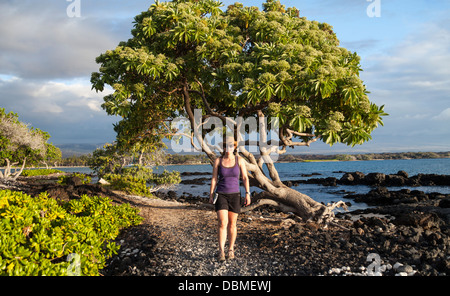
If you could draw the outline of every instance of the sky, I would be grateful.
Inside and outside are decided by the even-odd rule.
[[[101,106],[104,96],[110,92],[97,93],[91,90],[90,74],[99,70],[94,58],[109,49],[114,49],[120,42],[130,38],[134,17],[154,3],[154,0],[0,0],[0,107],[18,113],[20,120],[50,133],[52,142],[56,145],[76,143],[81,144],[101,144],[114,141],[115,135],[113,124],[121,118],[108,116]],[[370,93],[369,99],[378,105],[385,105],[385,111],[391,115],[384,119],[385,126],[377,128],[372,134],[372,140],[360,146],[350,147],[340,144],[330,147],[323,143],[313,143],[310,148],[300,147],[294,151],[301,153],[359,153],[419,151],[450,151],[450,0],[282,0],[282,5],[299,8],[301,16],[332,25],[342,46],[360,55],[363,71],[360,75]],[[262,0],[239,1],[247,6],[256,6],[261,8]],[[223,0],[224,9],[235,1]]]

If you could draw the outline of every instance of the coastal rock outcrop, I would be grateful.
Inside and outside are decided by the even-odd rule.
[[[340,179],[334,177],[320,178],[312,178],[305,180],[292,180],[284,182],[287,186],[296,186],[300,184],[318,184],[326,186],[349,185],[357,185],[380,186],[388,187],[403,186],[409,186],[413,187],[424,186],[450,186],[450,175],[426,174],[420,174],[410,177],[406,171],[400,171],[395,174],[374,173],[370,173],[366,175],[364,173],[356,171],[357,172],[345,172]]]
[[[358,185],[381,186],[389,187],[394,186],[450,186],[450,175],[426,174],[420,174],[410,177],[406,171],[400,171],[395,174],[370,173],[366,175],[361,172],[348,172],[343,175],[341,179],[337,181],[338,184],[347,185]]]
[[[350,194],[343,197],[345,198],[352,199],[356,202],[362,202],[366,203],[371,206],[382,205],[410,204],[419,202],[432,200],[434,205],[444,208],[448,206],[449,204],[450,195],[446,194],[436,193],[438,192],[427,193],[417,190],[403,189],[396,191],[390,191],[385,187],[378,187],[365,194]]]

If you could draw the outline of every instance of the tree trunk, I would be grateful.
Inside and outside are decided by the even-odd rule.
[[[270,205],[278,207],[284,212],[291,212],[298,216],[304,220],[313,220],[319,223],[327,224],[333,220],[334,216],[333,209],[337,207],[342,207],[346,209],[345,203],[340,201],[340,202],[332,204],[324,205],[314,200],[310,197],[279,182],[274,182],[264,175],[260,169],[252,172],[251,178],[253,184],[266,191],[264,191],[254,196],[251,205],[242,209],[242,212],[252,210],[262,205]],[[274,166],[270,166],[270,170],[274,170],[276,171]]]
[[[324,205],[315,201],[308,196],[286,186],[281,187],[283,188],[278,188],[274,194],[265,191],[255,195],[252,199],[252,204],[249,206],[241,209],[241,212],[250,211],[262,205],[269,205],[277,207],[284,212],[291,212],[306,221],[311,220],[315,221],[319,223],[327,224],[333,220],[334,216],[333,209],[337,207],[342,207],[346,209],[345,203],[340,202],[330,205]]]
[[[11,171],[12,167],[19,163],[13,163],[11,164],[9,159],[5,158],[6,164],[7,164],[4,170],[4,174],[0,172],[0,178],[4,180],[17,180],[17,179],[20,175],[22,172],[24,168],[26,163],[27,157],[25,157],[23,161],[22,167],[18,170],[18,173],[16,168],[13,174]]]
[[[22,167],[20,169],[18,173],[16,170],[13,176],[13,180],[17,180],[17,179],[23,171],[24,168],[26,163],[27,157],[25,157],[23,161]]]
[[[251,210],[264,204],[270,204],[279,207],[284,211],[293,213],[305,220],[313,220],[319,223],[327,224],[333,220],[334,214],[332,210],[337,207],[346,207],[345,203],[341,202],[326,205],[326,206],[314,200],[308,196],[286,186],[281,181],[270,156],[273,153],[280,153],[278,146],[272,145],[268,148],[267,133],[267,128],[263,112],[259,109],[257,113],[259,120],[259,140],[258,145],[260,149],[260,158],[257,160],[253,154],[248,151],[241,145],[238,149],[239,153],[245,160],[251,186],[256,186],[264,190],[253,199],[253,205],[242,209],[245,211]],[[205,136],[202,132],[203,119],[209,116],[218,116],[207,107],[207,116],[202,116],[201,112],[197,118],[195,112],[192,108],[188,85],[186,81],[182,89],[186,112],[190,121],[192,134],[191,139],[191,143],[196,150],[206,153],[212,165],[217,157],[214,151],[214,147],[208,143]],[[243,122],[239,121],[235,127],[236,140],[240,143],[245,142],[240,132]],[[269,171],[269,178],[264,174],[263,167],[265,163]],[[195,138],[201,146],[197,147],[194,143]],[[203,100],[206,105],[206,98],[202,96]]]
[[[140,167],[141,165],[142,167],[143,163],[144,152],[140,151],[139,154],[138,163]]]

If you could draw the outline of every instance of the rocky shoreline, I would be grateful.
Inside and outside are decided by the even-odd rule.
[[[428,174],[419,174],[410,177],[406,171],[399,171],[395,174],[373,173],[365,174],[361,172],[349,172],[339,171],[333,173],[341,173],[344,175],[339,179],[334,177],[320,178],[310,178],[314,176],[320,176],[320,173],[303,174],[299,175],[310,179],[303,179],[284,181],[284,184],[290,187],[297,186],[301,184],[317,184],[325,186],[329,186],[348,185],[352,186],[357,185],[364,185],[378,187],[398,187],[405,186],[409,187],[430,186],[450,186],[450,175]],[[186,179],[182,180],[181,184],[190,185],[205,185],[211,180],[211,173],[195,172],[185,172],[181,174],[182,177],[199,176],[208,176],[206,177],[199,177],[192,179]]]
[[[300,184],[320,184],[326,186],[349,185],[357,185],[380,186],[388,187],[403,186],[413,187],[424,186],[450,186],[450,175],[426,174],[420,174],[410,177],[406,171],[399,171],[395,174],[373,173],[365,174],[361,172],[345,172],[341,171],[335,173],[343,173],[343,176],[339,179],[334,177],[322,178],[311,178],[307,180],[296,180],[283,182],[288,186],[296,186]]]
[[[356,201],[362,201],[372,206],[367,209],[337,214],[337,226],[331,225],[326,229],[312,222],[305,222],[291,214],[283,213],[267,206],[239,215],[238,224],[238,238],[236,248],[236,259],[220,263],[215,258],[217,247],[215,214],[204,197],[187,196],[179,197],[173,193],[160,193],[157,199],[130,196],[108,190],[97,184],[85,185],[70,181],[68,185],[22,181],[7,185],[34,195],[41,191],[47,191],[51,197],[69,199],[85,194],[110,196],[117,203],[128,202],[141,210],[144,221],[141,225],[125,229],[115,241],[122,246],[119,253],[111,258],[101,274],[107,276],[128,275],[147,276],[215,276],[222,275],[265,276],[332,275],[441,276],[450,275],[450,194],[426,193],[416,190],[403,190],[392,191],[384,187],[377,187],[366,194],[345,196]]]

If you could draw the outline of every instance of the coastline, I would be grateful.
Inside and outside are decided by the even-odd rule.
[[[382,160],[405,159],[405,160],[412,159],[441,159],[450,158],[450,151],[444,151],[442,152],[400,152],[362,153],[342,153],[324,154],[302,153],[297,153],[285,154],[280,156],[281,159],[280,163],[293,162],[301,162],[305,160],[309,160],[326,161],[331,159],[329,158],[335,159],[338,161]],[[189,165],[208,164],[208,162],[197,161],[192,163],[197,158],[205,158],[201,152],[193,155],[187,155],[194,159],[184,163],[179,162],[180,156],[181,158],[185,155],[173,154],[167,154],[171,157],[179,158],[177,162],[169,163],[166,165]],[[63,167],[85,167],[83,166],[60,166]],[[85,157],[89,154],[82,154],[81,157]],[[69,158],[74,156],[66,157],[64,158]],[[286,158],[290,160],[282,160]],[[38,167],[42,169],[46,167]]]

